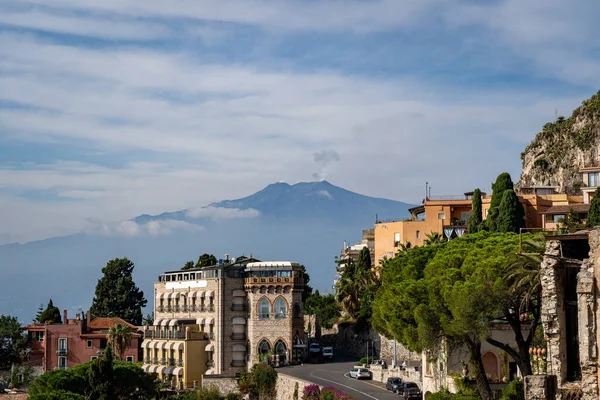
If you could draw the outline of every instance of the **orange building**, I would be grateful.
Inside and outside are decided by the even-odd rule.
[[[472,207],[472,192],[468,192],[461,196],[450,196],[428,197],[422,205],[410,209],[411,218],[400,221],[375,221],[374,234],[375,263],[379,263],[384,257],[391,258],[398,252],[402,245],[422,246],[430,233],[438,233],[447,240],[462,236],[467,233],[466,223],[470,215]],[[518,196],[525,209],[525,220],[527,229],[556,229],[556,225],[547,225],[548,220],[553,221],[553,207],[562,207],[554,209],[564,214],[564,206],[579,205],[583,203],[583,197],[556,193],[556,187],[535,187],[523,188],[518,192]],[[487,218],[492,196],[482,193],[482,209],[483,219]]]

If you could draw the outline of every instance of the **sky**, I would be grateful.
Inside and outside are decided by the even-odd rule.
[[[600,44],[597,33],[600,5],[597,0],[343,0],[266,1],[262,0],[0,0],[0,243],[24,242],[79,232],[101,221],[123,221],[143,213],[152,214],[201,206],[210,202],[247,196],[276,181],[295,182],[321,179],[362,194],[416,203],[422,199],[426,181],[432,186],[432,195],[454,195],[479,187],[487,191],[498,174],[508,170],[516,182],[521,169],[520,154],[545,123],[570,112],[600,88]]]

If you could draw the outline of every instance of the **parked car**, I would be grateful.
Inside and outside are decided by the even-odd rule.
[[[402,383],[398,392],[403,398],[403,400],[422,400],[422,393],[419,387],[416,383],[412,382],[405,382]]]
[[[401,378],[396,377],[392,377],[387,379],[386,385],[386,389],[391,391],[394,393],[398,392],[401,386],[402,382]]]
[[[333,360],[333,347],[323,347],[322,352],[323,357],[326,361],[330,361]]]
[[[383,368],[381,369],[387,369],[387,362],[384,360],[376,360],[372,362],[372,365],[379,365]]]
[[[368,369],[364,368],[352,368],[354,369],[350,370],[349,375],[351,378],[360,379],[371,379],[372,377],[371,373]]]

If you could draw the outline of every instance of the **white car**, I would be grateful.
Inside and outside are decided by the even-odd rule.
[[[372,377],[371,373],[368,369],[364,368],[352,368],[354,369],[350,370],[349,375],[351,378],[360,379],[371,379]]]

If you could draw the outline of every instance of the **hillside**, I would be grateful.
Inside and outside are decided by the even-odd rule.
[[[583,167],[596,166],[600,165],[600,91],[589,99],[584,101],[580,107],[574,110],[570,118],[559,117],[554,123],[547,123],[521,155],[523,170],[518,187],[541,186],[558,186],[561,193],[577,194],[582,184],[579,169]]]

